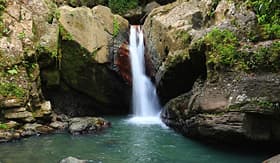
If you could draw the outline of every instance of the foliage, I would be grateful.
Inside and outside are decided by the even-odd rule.
[[[238,41],[236,37],[231,31],[227,30],[222,30],[215,28],[209,33],[208,33],[204,40],[207,48],[208,54],[208,59],[207,63],[211,68],[215,69],[224,68],[228,66],[233,66],[236,62],[236,60],[238,56],[237,51]]]
[[[47,3],[49,10],[48,14],[47,21],[49,24],[52,24],[54,19],[57,19],[58,20],[60,16],[59,10],[57,8],[56,4],[52,1],[51,1]]]
[[[9,97],[9,96],[13,97],[17,97],[19,98],[24,97],[25,93],[23,89],[19,87],[15,84],[11,83],[0,83],[0,93],[2,96]]]
[[[59,25],[59,31],[60,35],[62,38],[62,40],[71,40],[69,41],[73,40],[73,36],[60,24]]]
[[[5,124],[0,123],[0,130],[4,130],[8,128],[9,127]]]
[[[276,71],[280,69],[280,41],[276,41],[278,42],[274,42],[271,46],[267,47],[262,47],[255,51],[250,53],[246,52],[244,52],[240,53],[240,58],[241,58],[240,62],[243,62],[244,67],[248,70],[263,70]]]
[[[109,0],[108,4],[110,9],[115,13],[117,13],[122,15],[126,13],[128,10],[136,8],[138,5],[138,0]]]
[[[26,36],[24,32],[20,32],[18,35],[18,39],[23,40]]]
[[[115,38],[119,33],[120,27],[119,26],[118,19],[117,21],[116,17],[114,17],[113,22],[113,37]]]
[[[280,5],[279,0],[248,0],[247,2],[249,6],[253,8],[256,14],[258,19],[258,23],[262,26],[263,34],[261,34],[265,36],[265,39],[269,39],[280,38]]]
[[[211,6],[211,10],[210,13],[207,14],[211,17],[213,16],[218,5],[220,1],[221,0],[212,0]]]
[[[271,45],[267,46],[263,46],[259,48],[255,49],[256,48],[250,46],[246,47],[247,46],[240,47],[240,46],[236,37],[233,33],[227,30],[221,30],[216,28],[209,32],[202,41],[206,44],[207,62],[208,67],[212,70],[217,70],[229,68],[234,68],[235,70],[250,71],[256,71],[260,70],[265,71],[278,71],[280,68],[280,41],[274,41]]]

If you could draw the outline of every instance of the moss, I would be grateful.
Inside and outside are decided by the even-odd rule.
[[[6,124],[0,123],[0,130],[4,130],[9,128],[8,127]]]
[[[84,48],[80,47],[80,45],[73,41],[63,41],[61,45],[62,54],[61,65],[62,63],[61,72],[62,74],[64,78],[65,78],[69,81],[74,85],[77,85],[78,83],[77,79],[78,79],[81,72],[80,68],[87,64],[86,61],[88,58],[86,57],[92,57],[90,53]]]
[[[25,93],[25,91],[21,88],[15,84],[11,83],[0,83],[0,94],[5,97],[15,97],[20,98],[24,97]]]
[[[110,9],[111,7],[111,9],[114,13],[118,13],[118,14],[122,15],[126,13],[127,13],[128,10],[136,8],[138,5],[138,0],[109,0],[108,3]]]
[[[44,1],[48,3],[47,4],[49,11],[47,19],[47,22],[50,24],[52,24],[53,20],[56,19],[58,20],[60,16],[59,10],[57,8],[56,4],[52,1]]]
[[[164,63],[165,68],[167,68],[167,69],[177,65],[177,64],[182,63],[187,59],[189,58],[189,54],[187,50],[184,50],[186,51],[173,55],[168,55]]]
[[[274,102],[263,100],[258,100],[250,102],[258,108],[264,109],[272,111],[280,112],[280,102]]]
[[[64,40],[73,40],[73,36],[60,24],[59,25],[59,33],[63,41]]]
[[[183,45],[188,46],[190,43],[192,39],[190,34],[186,31],[182,30],[178,31],[176,33],[176,38],[182,41]]]
[[[231,31],[227,30],[221,30],[215,28],[210,32],[201,40],[199,45],[205,44],[206,48],[207,64],[208,69],[210,72],[224,70],[232,70],[249,72],[256,71],[280,71],[280,41],[275,41],[269,46],[264,46],[256,49],[251,45],[246,45],[240,46],[237,38]]]
[[[35,74],[34,73],[36,69],[39,69],[39,65],[36,63],[35,62],[23,61],[23,65],[26,69],[27,75],[28,73],[28,77],[31,79],[35,79],[37,77],[33,75]]]
[[[6,73],[10,75],[14,75],[18,74],[18,69],[17,65],[14,65],[14,66],[6,70]]]
[[[212,0],[211,7],[211,9],[209,13],[208,14],[209,17],[213,17],[216,9],[218,5],[221,0]]]
[[[113,22],[113,38],[117,37],[117,35],[118,35],[120,30],[119,23],[116,17],[114,17]]]

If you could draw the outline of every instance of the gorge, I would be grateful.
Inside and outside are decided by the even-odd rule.
[[[0,0],[0,162],[58,162],[65,157],[72,156],[92,162],[260,162],[280,152],[278,148],[280,140],[280,26],[280,5],[277,0],[266,1],[258,0],[233,1],[229,0],[157,0],[153,1],[121,0],[70,0]]]

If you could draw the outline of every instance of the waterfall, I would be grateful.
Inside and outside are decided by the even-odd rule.
[[[140,26],[130,26],[130,34],[129,47],[131,64],[132,70],[133,104],[133,118],[130,120],[139,123],[143,123],[148,124],[161,123],[159,116],[160,106],[155,87],[154,86],[150,79],[146,76],[145,71],[145,63],[144,52],[145,48],[143,36],[143,32]]]

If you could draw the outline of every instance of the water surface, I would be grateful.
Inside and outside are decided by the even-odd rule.
[[[112,123],[112,127],[101,134],[96,135],[74,136],[67,134],[57,134],[45,136],[27,138],[17,142],[0,144],[0,163],[56,163],[60,160],[66,157],[71,156],[89,160],[94,163],[180,163],[235,163],[256,163],[264,160],[271,156],[271,153],[259,151],[255,148],[251,149],[240,149],[216,148],[188,139],[161,125],[137,125],[129,123],[127,118],[121,117],[111,117],[108,118]]]

